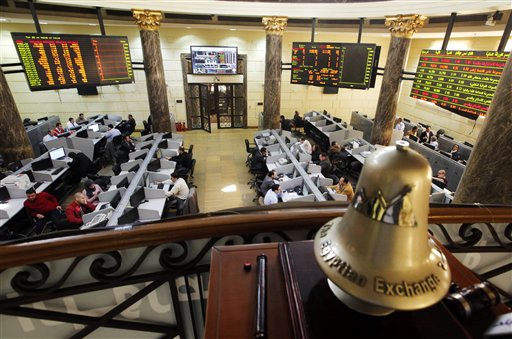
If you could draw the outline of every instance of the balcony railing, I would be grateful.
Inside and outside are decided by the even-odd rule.
[[[0,337],[18,338],[63,337],[164,337],[202,338],[208,290],[210,251],[213,246],[311,239],[319,227],[329,220],[344,214],[347,206],[336,203],[298,203],[285,207],[236,209],[140,225],[115,227],[110,229],[55,233],[37,238],[7,243],[0,247]],[[511,268],[510,257],[512,250],[512,207],[439,205],[430,207],[429,230],[467,266],[499,287],[505,299],[510,297],[512,287],[507,277]]]

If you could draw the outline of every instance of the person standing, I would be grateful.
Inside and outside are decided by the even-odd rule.
[[[66,209],[66,217],[68,222],[73,225],[77,227],[83,225],[83,218],[82,218],[84,214],[90,213],[95,210],[95,206],[91,203],[87,202],[85,194],[79,193],[75,193],[74,197],[74,201],[69,204]]]

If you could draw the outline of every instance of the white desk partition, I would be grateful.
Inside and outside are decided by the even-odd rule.
[[[161,149],[160,152],[161,150],[162,157],[168,157],[170,158],[175,156],[179,154],[178,153],[177,149]]]
[[[309,154],[303,153],[299,153],[299,157],[298,161],[302,163],[302,162],[306,162],[306,163],[311,161],[312,159],[311,155]]]
[[[165,206],[166,198],[165,193],[163,190],[147,188],[144,188],[145,199],[148,202],[143,202],[138,206],[139,220],[160,220]]]
[[[86,138],[75,137],[73,138],[68,138],[71,142],[71,148],[79,150],[82,152],[92,161],[94,157],[94,139]]]
[[[128,180],[130,183],[135,175],[135,173],[133,172],[126,172],[128,173],[120,174],[121,175],[111,177],[111,185],[116,185],[120,183],[126,176]]]
[[[49,150],[53,148],[61,148],[59,147],[68,148],[76,148],[71,143],[69,138],[65,137],[66,138],[59,138],[51,140],[48,141],[44,143],[47,149]]]

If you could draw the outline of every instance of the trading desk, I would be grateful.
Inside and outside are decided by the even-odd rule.
[[[266,317],[267,324],[266,338],[271,339],[294,338],[446,338],[479,338],[493,321],[495,316],[509,311],[505,305],[500,304],[481,312],[467,321],[458,321],[441,301],[427,309],[405,312],[397,311],[385,317],[374,317],[361,314],[346,307],[335,297],[327,286],[325,275],[320,270],[313,256],[312,241],[281,244],[276,243],[266,244],[217,247],[212,248],[211,264],[205,332],[205,339],[255,338],[256,329],[258,264],[257,256],[264,254],[267,258],[266,298],[267,302]],[[452,274],[452,280],[462,287],[467,287],[479,282],[478,278],[465,267],[450,253],[441,247],[447,258]],[[284,253],[289,253],[294,263],[287,266]],[[296,271],[297,280],[287,280],[290,276],[289,271]],[[331,311],[341,309],[343,316]],[[303,313],[297,310],[303,306]],[[292,281],[300,283],[296,286]]]

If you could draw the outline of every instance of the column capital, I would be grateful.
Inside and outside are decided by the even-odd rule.
[[[148,30],[153,31],[159,29],[161,20],[163,19],[163,13],[160,11],[154,11],[146,9],[132,9],[132,14],[135,19],[136,24],[138,25],[140,30]]]
[[[413,34],[417,32],[418,28],[422,28],[427,17],[422,15],[416,14],[409,14],[407,15],[401,15],[390,17],[386,17],[385,24],[387,26],[389,26],[389,30],[393,36],[397,37],[412,38]]]
[[[272,17],[264,17],[262,18],[262,22],[268,35],[282,35],[287,25],[287,17],[280,17],[274,16]]]

